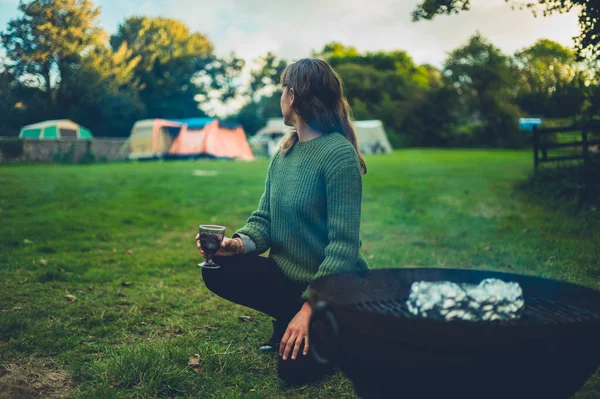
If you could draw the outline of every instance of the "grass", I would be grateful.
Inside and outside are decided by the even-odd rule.
[[[200,259],[193,239],[199,222],[227,225],[229,234],[242,225],[262,194],[267,162],[239,163],[219,161],[105,164],[78,166],[31,165],[0,168],[0,392],[0,396],[20,391],[20,396],[103,398],[196,397],[229,398],[355,398],[350,382],[339,373],[318,384],[294,389],[281,387],[275,373],[276,358],[257,354],[255,348],[269,337],[270,319],[254,311],[225,302],[206,291],[197,264]],[[369,171],[364,180],[363,221],[361,228],[364,254],[373,268],[421,266],[472,268],[513,272],[564,280],[600,289],[600,271],[597,248],[600,237],[600,215],[592,209],[573,211],[514,188],[532,172],[530,152],[410,150],[367,159]],[[598,373],[578,392],[577,399],[594,398],[600,394],[600,377]],[[13,384],[26,369],[31,383],[25,394]],[[52,379],[41,380],[43,375],[54,375],[61,387],[52,391]],[[195,176],[194,170],[218,171],[217,176]],[[188,367],[188,361],[194,354],[200,359],[197,367]]]

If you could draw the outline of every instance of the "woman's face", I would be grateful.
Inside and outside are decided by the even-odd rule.
[[[294,114],[292,106],[293,98],[293,89],[290,96],[289,90],[287,86],[283,86],[282,93],[280,101],[280,105],[285,125],[290,126],[294,126]]]

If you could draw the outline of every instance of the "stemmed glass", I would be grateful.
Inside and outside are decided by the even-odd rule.
[[[211,269],[216,269],[220,267],[219,265],[213,262],[212,257],[219,249],[224,237],[226,227],[216,225],[199,225],[199,236],[200,242],[206,261],[197,265],[200,267]]]

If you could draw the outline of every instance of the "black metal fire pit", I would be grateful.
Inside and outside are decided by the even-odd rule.
[[[578,390],[600,365],[600,292],[577,285],[539,278],[503,273],[450,269],[386,269],[333,275],[315,280],[311,286],[311,303],[315,309],[310,328],[310,340],[319,361],[335,363],[353,382],[356,393],[364,398],[568,398]],[[412,283],[418,281],[446,281],[475,284],[487,278],[518,282],[523,289],[525,308],[519,319],[508,321],[477,322],[432,320],[411,315],[405,304]]]

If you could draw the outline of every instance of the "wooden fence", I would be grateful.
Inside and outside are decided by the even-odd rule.
[[[600,138],[600,127],[578,127],[576,126],[538,129],[535,125],[533,128],[533,143],[534,165],[536,171],[540,163],[579,160],[585,164],[589,162],[598,152],[597,146],[600,145],[600,139],[596,140],[591,140],[594,135]],[[548,140],[543,140],[553,134],[561,134],[565,136],[569,135],[582,137],[580,141],[553,142]],[[581,148],[581,151],[575,151],[572,153],[553,156],[548,156],[548,150],[561,148]]]

